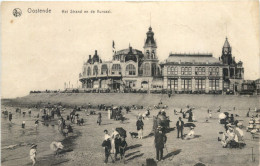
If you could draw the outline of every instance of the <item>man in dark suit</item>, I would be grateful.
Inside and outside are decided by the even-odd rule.
[[[179,117],[179,119],[176,124],[177,130],[178,133],[177,138],[179,138],[179,134],[181,131],[181,137],[183,140],[183,133],[184,123],[181,119],[181,117]]]
[[[157,131],[155,133],[155,140],[154,140],[156,151],[156,160],[158,161],[163,160],[163,149],[165,144],[167,140],[167,139],[166,135],[162,132],[162,127],[160,126],[158,126]]]

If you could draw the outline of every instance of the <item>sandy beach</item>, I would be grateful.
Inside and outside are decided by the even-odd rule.
[[[217,138],[222,136],[218,133],[224,131],[224,127],[219,122],[217,109],[221,105],[221,112],[227,112],[240,115],[234,119],[241,121],[245,127],[247,126],[250,118],[246,117],[246,113],[250,107],[252,111],[250,115],[255,115],[254,108],[259,106],[259,97],[238,96],[188,95],[175,95],[169,99],[167,96],[159,95],[127,94],[95,94],[96,98],[91,98],[91,94],[64,94],[53,94],[47,98],[48,94],[35,95],[15,99],[11,102],[5,102],[9,105],[21,105],[41,103],[49,102],[53,104],[60,102],[69,106],[78,105],[82,105],[90,103],[94,106],[98,104],[114,105],[118,106],[127,105],[141,105],[145,107],[158,104],[160,100],[170,108],[165,110],[171,121],[170,126],[171,128],[175,127],[178,118],[182,114],[174,115],[174,110],[179,111],[189,105],[195,108],[193,113],[197,120],[195,130],[196,138],[189,140],[176,139],[178,131],[174,130],[166,134],[168,139],[164,151],[164,160],[157,163],[157,165],[178,165],[191,166],[200,163],[211,166],[216,166],[220,165],[228,166],[232,165],[241,166],[255,166],[259,165],[259,139],[252,139],[251,135],[243,128],[246,145],[243,149],[236,148],[232,149],[228,148],[223,148]],[[152,109],[150,118],[144,120],[144,139],[131,138],[128,132],[136,132],[136,121],[138,113],[144,113],[147,109],[137,110],[132,110],[127,115],[124,109],[123,113],[127,119],[124,123],[107,119],[107,111],[100,111],[96,109],[90,109],[102,113],[102,122],[100,126],[96,123],[97,119],[97,115],[87,115],[85,111],[76,112],[85,120],[85,124],[82,126],[73,125],[73,130],[78,133],[78,137],[73,138],[73,144],[67,144],[68,148],[73,148],[73,150],[62,154],[58,157],[54,157],[56,161],[51,163],[54,165],[104,165],[104,150],[101,146],[104,138],[104,129],[107,129],[111,134],[112,128],[123,127],[128,133],[126,140],[128,144],[128,149],[126,152],[126,164],[119,161],[112,163],[110,157],[108,165],[146,165],[146,158],[155,158],[154,136],[150,135],[153,124],[153,116],[157,115],[159,109]],[[212,118],[205,122],[208,108],[212,110]],[[68,107],[63,113],[64,118],[72,110]],[[38,165],[49,165],[50,163],[42,161]],[[185,127],[184,134],[188,133],[189,129]],[[253,148],[253,161],[252,160],[252,146]],[[188,119],[184,119],[185,124]]]

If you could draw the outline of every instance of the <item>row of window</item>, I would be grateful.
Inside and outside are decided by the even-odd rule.
[[[132,64],[130,64],[126,66],[126,75],[136,75],[136,69],[134,65]],[[113,64],[111,70],[111,74],[114,75],[114,74],[121,75],[121,65],[119,64]],[[101,75],[106,75],[108,74],[108,70],[107,65],[102,65],[101,70]],[[91,74],[91,69],[89,66],[88,69],[84,68],[83,75],[86,75],[86,73],[89,77]],[[93,76],[98,75],[98,66],[94,66],[93,69]]]
[[[191,75],[192,73],[192,68],[190,67],[181,67],[181,75]],[[205,67],[195,67],[195,75],[204,75],[206,74],[206,70]],[[178,75],[178,68],[176,67],[168,67],[167,70],[168,75]],[[210,74],[208,75],[219,75],[219,67],[209,67],[208,73]]]
[[[181,90],[188,90],[186,91],[192,90],[192,80],[190,79],[181,79]],[[205,90],[206,84],[206,80],[204,79],[196,79],[195,82],[195,89],[198,90]],[[209,90],[219,90],[219,80],[215,79],[211,79],[213,80],[209,80]],[[176,79],[172,79],[168,80],[168,89],[175,90],[177,91],[178,89],[178,80]]]

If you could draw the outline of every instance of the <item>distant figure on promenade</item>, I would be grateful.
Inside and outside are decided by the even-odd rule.
[[[36,157],[37,149],[37,145],[32,145],[30,151],[29,156],[30,154],[30,158],[32,161],[32,166],[34,166],[36,162]]]
[[[179,134],[181,131],[181,137],[183,140],[183,133],[184,123],[181,118],[180,116],[179,119],[176,124],[177,130],[177,134],[178,132],[177,138],[179,138]]]
[[[98,115],[98,116],[97,122],[100,126],[102,121],[102,116],[100,112]]]
[[[156,160],[158,161],[163,160],[163,149],[165,144],[167,140],[167,139],[166,135],[162,132],[162,128],[163,127],[159,126],[158,125],[157,132],[155,132],[155,140],[154,140],[156,151]]]
[[[144,124],[142,120],[142,118],[138,118],[137,122],[136,123],[138,134],[138,138],[141,139],[142,139],[143,135],[143,128]]]

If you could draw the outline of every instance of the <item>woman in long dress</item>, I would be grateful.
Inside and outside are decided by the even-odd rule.
[[[114,155],[115,151],[115,141],[116,135],[120,134],[113,128],[112,127],[111,140],[111,153],[113,153]]]

